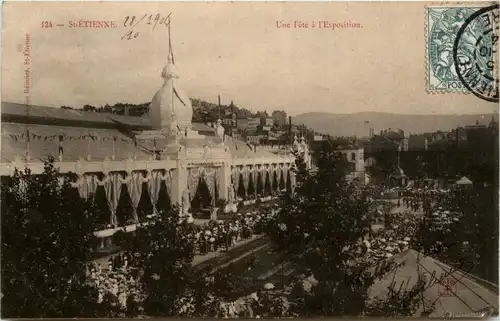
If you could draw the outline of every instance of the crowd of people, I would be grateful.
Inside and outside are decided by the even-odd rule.
[[[193,225],[196,231],[190,240],[195,246],[195,254],[204,255],[216,251],[227,251],[234,247],[238,242],[252,238],[256,234],[260,234],[264,232],[265,226],[273,215],[277,205],[261,204],[257,208],[245,210],[231,218],[224,220],[211,221],[203,225]],[[125,253],[119,253],[109,259],[106,265],[96,264],[91,264],[89,272],[90,282],[94,284],[98,290],[98,302],[108,301],[119,310],[125,311],[130,304],[130,301],[139,302],[143,299],[144,295],[140,288],[139,273],[134,267],[134,257],[130,256]]]
[[[401,189],[402,197],[397,200],[398,208],[402,204],[409,210],[400,212],[391,212],[390,207],[380,206],[379,213],[383,218],[384,227],[371,234],[369,238],[362,240],[361,245],[364,254],[363,259],[367,259],[370,263],[385,259],[404,251],[412,247],[416,247],[421,244],[421,240],[419,240],[417,234],[422,226],[423,220],[428,219],[428,232],[437,231],[449,232],[452,224],[459,221],[461,214],[453,209],[451,205],[451,190],[432,187],[409,187]],[[425,212],[426,216],[415,215],[415,213],[422,210]],[[383,191],[380,191],[381,194],[387,194]],[[388,200],[386,204],[392,204]]]
[[[193,238],[197,250],[197,254],[204,255],[208,253],[220,250],[227,251],[241,241],[250,239],[256,234],[262,234],[265,228],[265,224],[269,221],[276,209],[277,205],[262,204],[256,209],[243,211],[235,215],[235,217],[225,220],[209,221],[206,225],[196,226],[197,231]]]
[[[450,193],[450,189],[444,189],[424,187],[425,188],[410,188],[405,191],[405,195],[403,198],[403,203],[405,206],[413,211],[424,211],[426,214],[430,211],[434,204],[438,203],[441,199]]]
[[[204,255],[210,252],[221,250],[227,251],[239,241],[251,238],[253,235],[253,228],[256,219],[249,214],[244,217],[240,215],[239,219],[223,221],[224,220],[211,221],[207,224],[202,226],[198,226],[196,234],[194,236],[194,240],[198,254]]]
[[[363,240],[363,245],[365,249],[365,258],[370,262],[374,262],[391,257],[399,253],[407,250],[415,241],[415,237],[421,218],[415,216],[408,213],[390,213],[392,214],[387,213],[386,216],[385,227],[374,234],[368,239]]]
[[[144,295],[143,291],[141,291],[141,284],[138,279],[139,275],[137,271],[132,266],[128,264],[128,258],[124,255],[119,255],[111,258],[107,270],[103,269],[98,265],[92,265],[90,269],[90,282],[94,284],[98,291],[98,303],[101,303],[106,300],[114,307],[118,310],[126,310],[129,305],[130,307],[130,301],[139,302],[143,299]]]

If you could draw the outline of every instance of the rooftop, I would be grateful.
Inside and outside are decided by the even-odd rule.
[[[451,267],[431,257],[422,254],[412,249],[409,249],[381,262],[378,266],[373,268],[373,272],[381,270],[382,266],[393,263],[395,267],[388,272],[370,288],[370,297],[385,297],[389,292],[389,288],[406,290],[410,290],[417,282],[419,275],[426,279],[426,284],[422,299],[422,303],[419,310],[415,316],[419,316],[425,309],[429,310],[431,303],[434,303],[434,308],[429,317],[443,317],[450,313],[456,315],[470,316],[474,313],[488,309],[498,310],[498,286]],[[451,285],[453,291],[448,295],[444,295],[444,282],[450,280],[456,285]]]
[[[161,150],[166,145],[166,140],[136,139],[136,134],[151,128],[148,117],[140,117],[117,115],[109,113],[100,113],[40,106],[31,106],[20,104],[3,102],[1,113],[2,117],[1,140],[1,162],[13,162],[17,157],[23,158],[28,147],[27,138],[29,134],[29,153],[32,161],[45,161],[49,156],[58,157],[61,145],[64,161],[76,161],[80,159],[87,159],[89,154],[92,161],[100,161],[108,159],[123,160],[130,158],[146,160],[151,158],[155,150]],[[242,141],[226,136],[226,144],[232,156],[240,158],[261,157],[275,158],[280,156],[260,148],[256,148]],[[197,143],[209,146],[218,139],[214,135],[214,129],[204,124],[193,123],[193,129],[206,136],[205,140]]]

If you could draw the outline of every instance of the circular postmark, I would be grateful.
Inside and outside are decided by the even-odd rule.
[[[500,19],[499,14],[499,5],[493,5],[479,10],[469,16],[459,30],[456,36],[453,49],[453,58],[456,74],[464,86],[476,96],[484,100],[492,102],[499,102],[498,55],[497,49],[498,45]]]

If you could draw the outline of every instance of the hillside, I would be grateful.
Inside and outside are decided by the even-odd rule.
[[[236,106],[232,101],[230,105],[222,105],[218,106],[218,104],[208,102],[198,99],[191,98],[193,110],[193,122],[207,123],[208,122],[214,122],[219,118],[229,117],[234,112],[238,118],[253,117],[259,116],[246,109]],[[113,105],[98,106],[84,105],[81,109],[82,111],[103,112],[112,113],[121,115],[125,114],[125,109],[128,108],[128,115],[133,116],[142,116],[148,112],[150,102],[146,102],[141,104],[132,104],[119,102]],[[60,106],[64,109],[80,109],[68,106]]]
[[[472,125],[479,121],[480,124],[488,124],[491,120],[492,114],[460,115],[409,115],[375,112],[365,112],[349,114],[337,114],[312,112],[298,115],[292,118],[292,122],[298,125],[302,124],[319,132],[327,133],[333,136],[369,136],[369,128],[374,128],[376,134],[383,129],[394,129],[398,128],[403,130],[407,133],[415,133],[434,132],[438,130],[444,131],[448,131],[460,126]],[[494,119],[499,119],[497,114]]]

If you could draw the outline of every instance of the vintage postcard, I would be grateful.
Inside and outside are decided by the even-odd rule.
[[[1,318],[90,318],[199,317],[226,318],[325,317],[485,317],[498,316],[498,146],[498,57],[499,3],[361,2],[5,2],[2,7],[1,88]]]

